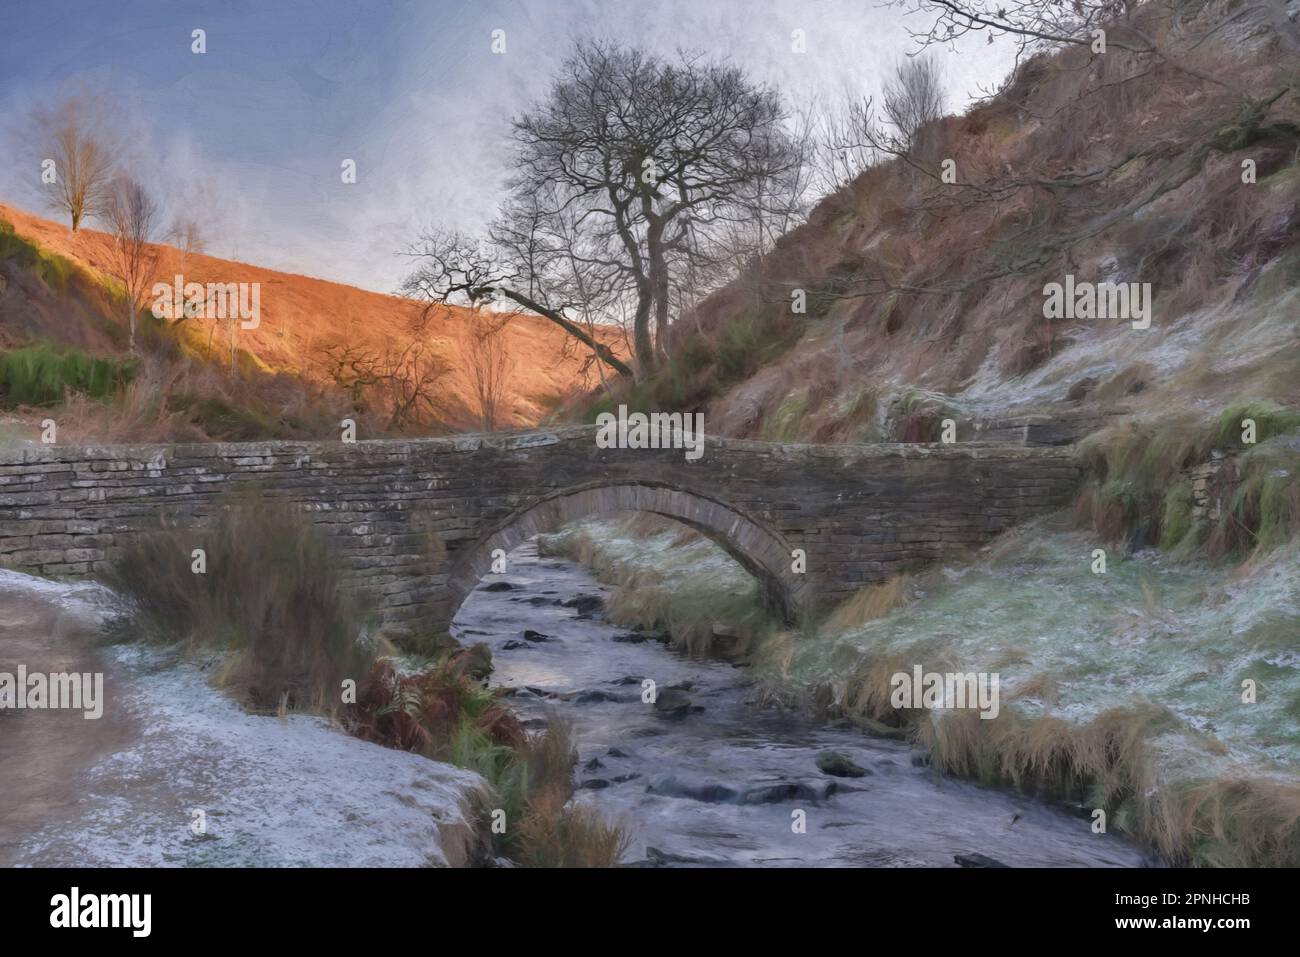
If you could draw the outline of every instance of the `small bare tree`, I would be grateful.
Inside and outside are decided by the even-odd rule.
[[[158,250],[154,243],[154,235],[158,227],[159,211],[157,204],[140,183],[128,177],[121,177],[115,181],[106,216],[111,233],[110,258],[112,270],[123,286],[129,331],[130,352],[136,352],[136,323],[138,312],[144,307],[157,266]]]
[[[385,412],[388,416],[386,430],[393,431],[433,424],[444,409],[440,387],[450,370],[445,358],[417,337],[380,351],[343,342],[326,345],[320,351],[318,359],[321,368],[336,386],[348,394],[354,410],[358,412]]]
[[[387,426],[389,430],[402,430],[412,426],[427,426],[437,419],[443,408],[443,398],[439,389],[449,371],[448,363],[422,340],[413,339],[405,345],[392,348],[386,352],[379,364],[380,385],[386,390],[388,407],[391,411]]]
[[[54,108],[38,107],[31,113],[32,141],[38,155],[41,183],[50,207],[68,215],[72,231],[76,231],[87,217],[102,215],[107,212],[112,198],[112,182],[115,165],[115,148],[110,134],[106,132],[106,116],[110,109],[106,100],[88,95],[79,95],[68,98]]]
[[[873,97],[847,93],[838,104],[817,107],[808,140],[812,148],[810,158],[815,189],[821,195],[828,195],[852,182],[881,157],[874,143],[878,138]]]
[[[197,220],[188,215],[181,215],[176,217],[168,231],[167,240],[178,249],[181,254],[182,269],[187,262],[189,255],[203,253],[207,247],[200,225]]]
[[[941,72],[935,60],[925,56],[917,56],[900,62],[895,68],[893,79],[884,87],[882,104],[884,113],[895,130],[899,147],[904,151],[910,151],[914,145],[918,131],[926,125],[940,118],[944,111],[944,99]]]
[[[890,157],[907,159],[915,146],[918,131],[944,115],[945,106],[941,71],[934,60],[922,56],[902,61],[895,66],[892,78],[883,89],[882,117],[878,116],[873,97],[847,93],[839,103],[816,109],[817,115],[807,138],[813,142],[811,161],[815,185],[822,194],[829,194],[847,185],[869,167]]]
[[[366,393],[382,382],[382,358],[376,353],[361,346],[347,343],[337,343],[323,346],[319,360],[326,374],[337,387],[348,394],[354,410],[359,412],[367,410]]]
[[[485,311],[474,313],[469,331],[466,352],[467,373],[479,407],[481,426],[484,431],[493,431],[498,427],[501,408],[508,396],[509,380],[514,368],[514,358],[509,354],[503,334],[506,318]]]

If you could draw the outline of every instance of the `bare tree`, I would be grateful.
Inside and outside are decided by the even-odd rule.
[[[381,357],[376,353],[358,345],[346,343],[335,343],[322,347],[320,361],[327,375],[336,386],[348,394],[354,411],[365,411],[367,407],[365,400],[366,393],[382,382]]]
[[[129,329],[129,345],[132,352],[136,351],[136,316],[144,306],[157,268],[158,249],[153,243],[160,213],[157,204],[141,184],[128,177],[120,177],[115,182],[106,216],[111,230],[110,258],[112,271],[122,284]]]
[[[690,311],[711,292],[734,279],[772,251],[778,239],[806,219],[817,187],[817,117],[814,109],[808,108],[786,117],[784,124],[788,141],[788,162],[776,173],[762,169],[737,189],[736,214],[710,224],[691,216],[686,223],[685,237],[671,264],[679,316]]]
[[[828,195],[847,185],[881,158],[875,144],[879,136],[872,97],[847,92],[838,103],[820,103],[813,106],[813,118],[807,138],[811,151],[809,160],[813,187],[820,196]]]
[[[425,426],[437,419],[443,409],[443,397],[439,389],[450,369],[446,361],[422,340],[414,339],[405,345],[387,350],[380,364],[380,382],[386,390],[390,415],[387,427],[391,430],[399,430],[414,426]]]
[[[207,251],[209,237],[218,231],[219,212],[224,206],[213,182],[203,177],[190,177],[173,189],[168,196],[168,206],[173,212],[167,240],[181,252],[182,268],[186,265],[190,254],[200,254]]]
[[[572,307],[569,265],[575,259],[583,264],[588,284],[602,289],[612,303],[632,302],[632,337],[638,375],[654,371],[668,337],[673,286],[680,281],[683,260],[707,248],[699,237],[717,235],[760,211],[775,211],[790,201],[789,176],[799,166],[799,152],[785,129],[785,111],[775,91],[752,83],[739,68],[684,53],[669,61],[634,48],[588,41],[578,43],[544,101],[514,123],[516,175],[511,183],[511,197],[491,233],[492,256],[476,255],[472,269],[447,270],[464,259],[428,256],[429,236],[413,251],[423,265],[406,290],[442,301],[455,294],[478,302],[502,297],[557,322],[577,339],[581,330],[566,314]],[[573,217],[579,225],[576,248],[564,249],[566,232],[555,221]],[[603,360],[625,374],[631,370],[597,350]]]
[[[203,252],[206,246],[199,224],[196,220],[184,214],[180,214],[173,219],[172,223],[163,240],[178,250],[180,254],[180,274],[186,274],[190,255]],[[198,301],[187,301],[176,305],[172,318],[178,324],[192,318],[201,311]],[[231,333],[231,367],[233,371],[235,358],[234,339],[234,330],[232,326]],[[215,290],[212,295],[205,294],[204,305],[209,305],[215,294]],[[209,348],[211,348],[212,332],[209,336]]]
[[[918,130],[943,115],[944,107],[941,73],[934,60],[924,57],[901,60],[895,67],[891,80],[884,86],[883,117],[878,116],[874,97],[847,91],[839,102],[815,108],[815,118],[807,139],[812,142],[812,177],[818,192],[825,196],[849,184],[868,168],[890,157],[906,158],[913,148]]]
[[[476,313],[469,331],[466,352],[469,380],[479,407],[481,426],[484,431],[493,431],[498,427],[501,408],[508,396],[509,382],[514,366],[514,358],[508,352],[503,334],[507,317],[494,316],[491,312]]]
[[[188,255],[205,252],[206,244],[201,226],[197,220],[188,214],[181,214],[176,217],[168,231],[167,240],[181,252],[182,269],[190,256]]]
[[[909,152],[914,146],[918,131],[944,114],[944,99],[941,73],[936,61],[929,56],[918,56],[903,60],[896,65],[892,79],[884,88],[882,100],[883,112],[895,129],[899,147]]]
[[[37,107],[31,113],[32,141],[38,155],[41,183],[49,206],[68,215],[72,231],[76,232],[86,218],[106,213],[112,198],[112,182],[116,159],[113,139],[108,130],[107,116],[111,109],[106,99],[86,94],[70,97],[53,108]]]
[[[444,403],[440,388],[450,369],[444,358],[417,337],[382,351],[346,343],[328,344],[320,350],[319,363],[333,383],[348,394],[354,410],[359,412],[382,411],[388,415],[386,427],[389,431],[429,425],[442,414]]]

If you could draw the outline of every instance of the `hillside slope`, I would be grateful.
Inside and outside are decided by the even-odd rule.
[[[467,352],[472,318],[466,309],[440,308],[420,333],[412,326],[421,316],[422,304],[320,279],[284,273],[162,245],[157,246],[156,280],[170,283],[178,273],[189,283],[260,283],[260,323],[256,329],[235,329],[240,368],[265,380],[293,380],[309,399],[323,394],[333,406],[343,397],[330,377],[327,349],[345,347],[362,354],[380,355],[419,340],[447,367],[436,383],[442,428],[474,429],[480,421]],[[125,321],[119,301],[115,302],[108,236],[89,228],[72,233],[67,226],[0,204],[0,231],[9,236],[0,247],[0,351],[40,341],[106,356],[126,357]],[[566,397],[597,384],[596,373],[585,369],[584,359],[558,327],[535,316],[512,317],[501,333],[509,365],[506,399],[497,427],[522,427],[535,424]],[[187,321],[184,352],[204,359],[217,370],[229,364],[231,324],[201,319]],[[232,388],[228,399],[239,405],[241,388]]]
[[[642,405],[703,407],[711,433],[818,441],[934,439],[939,417],[953,416],[964,439],[1009,417],[1047,414],[1076,438],[1115,414],[1188,410],[1211,416],[1242,395],[1300,406],[1300,100],[1295,63],[1265,22],[1226,14],[1224,4],[1207,4],[1176,28],[1160,7],[1147,4],[1132,15],[1145,32],[1179,54],[1176,61],[1139,62],[1119,49],[1090,60],[1086,46],[1034,57],[990,100],[924,130],[911,156],[882,162],[818,205],[805,225],[784,237],[758,267],[716,294],[676,329],[673,367],[632,397]],[[1045,286],[1082,282],[1151,285],[1150,328],[1136,330],[1128,318],[1046,318]],[[796,289],[807,294],[806,314],[791,311]],[[1227,21],[1206,43],[1193,40],[1225,17]],[[956,183],[942,181],[943,161],[953,160]],[[1255,182],[1244,182],[1248,160]]]

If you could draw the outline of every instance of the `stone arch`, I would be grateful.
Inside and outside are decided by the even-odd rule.
[[[516,546],[538,534],[553,532],[568,523],[584,517],[634,511],[664,516],[694,528],[719,545],[760,583],[765,603],[784,623],[795,623],[808,608],[811,588],[805,575],[792,572],[792,547],[778,532],[740,510],[708,495],[664,483],[629,482],[625,483],[591,483],[554,492],[512,513],[483,534],[449,572],[450,618],[454,617],[465,599],[492,567],[492,553],[499,548],[508,553]]]

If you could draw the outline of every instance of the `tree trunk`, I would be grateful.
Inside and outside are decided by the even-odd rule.
[[[638,284],[638,299],[636,311],[634,315],[634,345],[636,356],[638,382],[654,372],[657,366],[657,356],[650,326],[651,309],[654,303],[653,288],[647,279]]]
[[[669,281],[668,268],[663,245],[663,231],[667,224],[656,219],[652,221],[647,233],[647,245],[649,257],[651,288],[655,306],[655,319],[654,340],[652,348],[656,363],[667,356],[669,316]]]
[[[624,376],[634,377],[633,370],[625,363],[618,359],[606,345],[599,342],[581,328],[567,319],[562,315],[540,304],[523,294],[507,289],[498,289],[500,294],[522,306],[530,311],[550,320],[560,326],[568,333],[591,348],[598,357]]]

